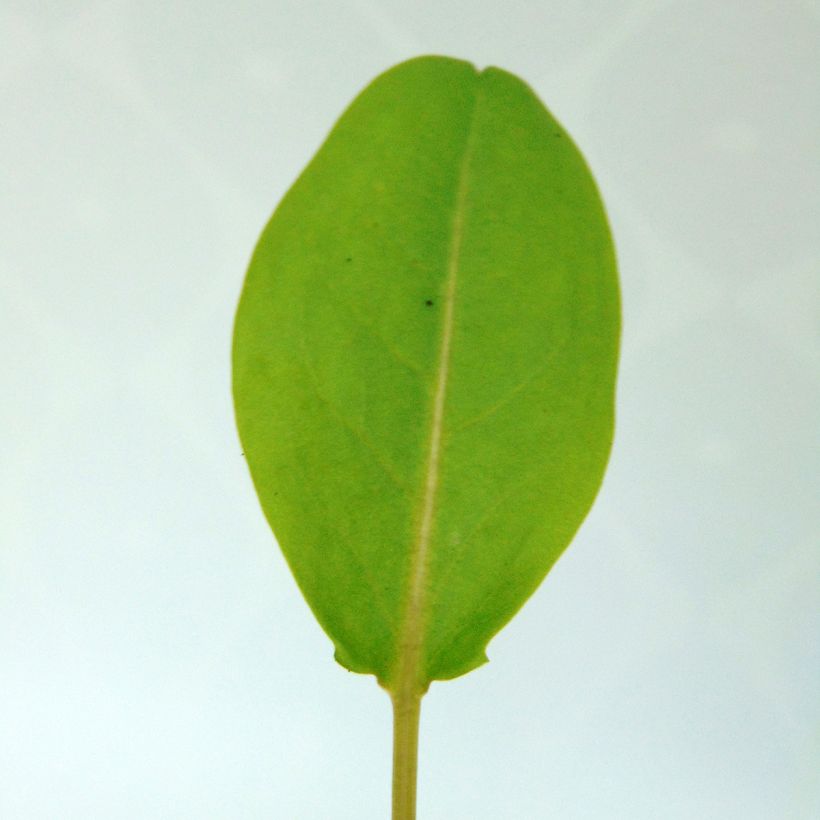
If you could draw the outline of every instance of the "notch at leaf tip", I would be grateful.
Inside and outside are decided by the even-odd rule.
[[[394,65],[390,70],[396,69],[424,62],[431,63],[435,62],[468,67],[472,70],[474,74],[479,75],[483,72],[475,64],[468,60],[463,59],[440,54],[422,54],[408,59]]]

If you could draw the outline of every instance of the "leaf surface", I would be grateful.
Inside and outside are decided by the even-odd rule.
[[[337,660],[351,670],[375,674],[389,691],[408,684],[422,692],[432,680],[456,677],[484,663],[486,643],[521,607],[571,540],[597,494],[611,445],[619,330],[619,300],[613,248],[601,201],[584,160],[563,129],[522,81],[497,67],[478,72],[469,62],[426,56],[398,65],[378,78],[355,99],[277,209],[258,243],[249,268],[236,318],[233,355],[235,408],[240,435],[260,502],[306,600],[335,645]]]

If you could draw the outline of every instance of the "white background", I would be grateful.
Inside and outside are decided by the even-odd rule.
[[[820,816],[820,629],[817,483],[820,74],[818,4],[798,0],[486,2],[382,0],[214,2],[0,0],[0,311],[2,380],[0,482],[0,816],[8,820],[162,818],[382,819],[389,815],[390,702],[371,679],[344,672],[300,597],[258,508],[233,426],[229,389],[231,320],[248,255],[265,220],[349,100],[376,74],[404,58],[432,51],[505,67],[526,79],[576,138],[597,176],[612,219],[621,262],[625,321],[616,449],[602,494],[578,538],[525,609],[490,646],[491,664],[460,680],[433,686],[423,706],[420,819],[808,820]]]

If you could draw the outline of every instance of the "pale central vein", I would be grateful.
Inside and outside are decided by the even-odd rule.
[[[400,649],[403,654],[400,663],[397,691],[407,692],[419,689],[418,666],[420,658],[424,600],[439,481],[445,405],[449,375],[459,266],[464,228],[464,220],[468,191],[469,170],[475,130],[474,126],[480,93],[477,89],[464,151],[459,170],[452,222],[452,232],[447,263],[443,321],[431,422],[431,428],[420,520],[411,558],[410,584]]]

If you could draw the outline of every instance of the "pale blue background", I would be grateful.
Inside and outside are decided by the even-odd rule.
[[[608,202],[622,265],[625,320],[617,444],[603,492],[578,539],[519,617],[490,645],[491,664],[459,681],[433,687],[423,707],[420,820],[781,820],[820,818],[820,567],[818,506],[818,188],[820,11],[816,2],[760,0],[497,2],[377,0],[226,2],[0,0],[0,253],[3,402],[0,408],[0,817],[8,820],[183,819],[381,820],[389,815],[389,701],[371,680],[344,672],[299,595],[257,507],[232,423],[228,356],[232,314],[249,252],[270,212],[352,96],[377,73],[410,55],[436,51],[505,67],[527,79],[582,145]]]

